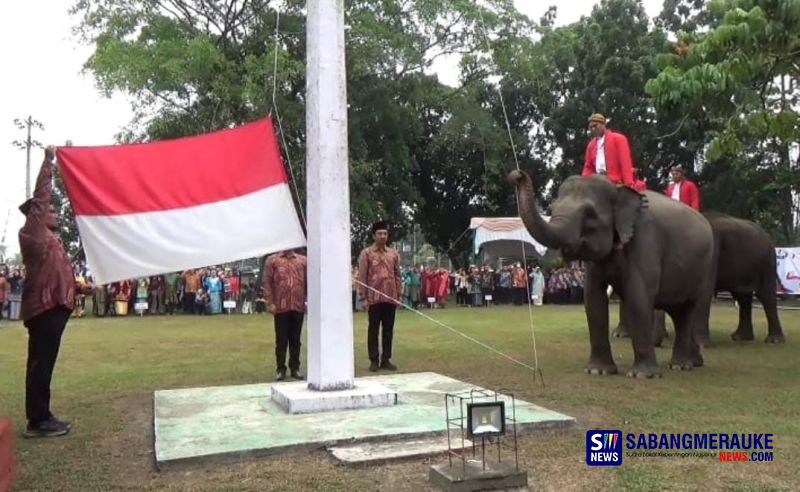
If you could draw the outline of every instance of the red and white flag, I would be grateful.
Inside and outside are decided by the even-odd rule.
[[[293,202],[271,121],[267,118],[239,127],[198,136],[143,144],[94,147],[62,147],[57,149],[57,156],[88,261],[97,284],[218,264],[304,246],[305,239]]]

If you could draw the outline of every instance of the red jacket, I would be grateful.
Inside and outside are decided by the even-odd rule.
[[[646,191],[647,187],[645,182],[639,179],[638,179],[634,181],[634,188],[638,191]]]
[[[688,180],[684,180],[681,182],[680,195],[680,201],[698,211],[700,210],[700,197],[698,188],[694,182]],[[675,184],[670,182],[665,192],[667,196],[671,197]]]
[[[605,129],[605,160],[607,177],[613,182],[617,184],[623,184],[634,187],[633,168],[631,154],[627,138],[622,134]],[[596,173],[595,165],[597,153],[597,138],[592,138],[586,149],[585,158],[585,163],[582,174],[584,176]]]

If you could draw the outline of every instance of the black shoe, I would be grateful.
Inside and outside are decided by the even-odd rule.
[[[71,427],[70,423],[60,421],[54,418],[52,418],[38,424],[32,425],[29,424],[23,436],[27,438],[52,437],[56,437],[65,435],[70,431]]]
[[[381,369],[385,369],[391,371],[396,371],[397,367],[387,360],[387,361],[382,362],[380,366]]]
[[[275,381],[283,381],[286,377],[286,370],[284,369],[280,369],[276,372]]]
[[[378,362],[376,361],[371,361],[370,368],[369,366],[369,371],[373,372],[377,372],[379,368]]]
[[[291,373],[291,377],[296,380],[305,380],[304,375],[297,370],[292,370]]]

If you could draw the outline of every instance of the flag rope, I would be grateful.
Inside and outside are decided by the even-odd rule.
[[[534,376],[534,384],[536,381],[536,376],[538,375],[544,387],[544,376],[539,364],[532,304],[531,285],[528,275],[528,264],[524,241],[520,238],[520,242],[522,253],[523,265],[525,273],[525,282],[527,295],[526,302],[528,310],[532,348],[535,369]],[[499,98],[512,153],[517,170],[521,171],[509,118],[500,85],[498,81],[496,88]],[[492,57],[492,51],[489,44],[487,32],[481,6],[477,8],[482,29],[483,39],[487,53]],[[518,214],[521,218],[521,211],[519,193],[516,191],[516,201]]]
[[[272,80],[273,84],[272,91],[272,106],[278,126],[278,132],[280,136],[285,157],[291,177],[292,187],[297,203],[297,208],[304,225],[307,229],[307,223],[303,209],[303,204],[300,195],[289,152],[289,148],[287,144],[278,107],[276,95],[277,91],[278,57],[280,11],[276,8],[276,22],[274,38],[274,52],[273,73]]]

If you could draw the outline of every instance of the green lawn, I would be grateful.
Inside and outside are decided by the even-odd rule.
[[[522,458],[533,486],[547,490],[800,490],[800,386],[796,372],[800,355],[800,311],[780,312],[789,343],[777,346],[756,342],[736,344],[727,337],[734,327],[736,312],[728,303],[714,307],[711,332],[717,347],[705,351],[706,367],[683,373],[665,370],[663,379],[633,380],[623,376],[591,377],[582,373],[590,346],[582,307],[541,307],[534,310],[539,359],[546,385],[535,383],[531,373],[413,314],[399,313],[396,326],[394,361],[403,372],[434,371],[486,387],[513,389],[519,397],[579,418],[575,431],[528,436],[521,440]],[[24,374],[26,333],[20,324],[0,323],[0,415],[11,415],[17,430],[18,490],[357,490],[427,490],[427,465],[438,460],[422,460],[362,468],[339,467],[322,451],[291,453],[254,462],[160,473],[155,470],[152,447],[152,392],[157,389],[264,382],[274,377],[272,318],[257,316],[171,317],[72,320],[68,326],[54,379],[53,410],[76,424],[69,437],[28,441],[19,436],[24,423]],[[771,463],[722,463],[712,458],[626,458],[622,467],[597,469],[584,465],[586,428],[621,429],[626,432],[767,432],[775,434],[775,461]],[[450,308],[431,312],[433,316],[529,364],[533,360],[527,308],[500,307],[485,309]],[[356,315],[356,374],[367,375],[366,318]],[[623,375],[633,358],[629,340],[613,340],[614,356]],[[767,334],[763,312],[755,310],[756,336],[760,341]],[[657,350],[662,367],[669,360],[669,348]]]

